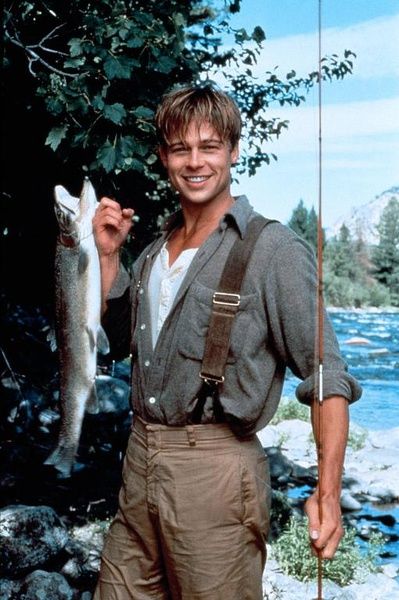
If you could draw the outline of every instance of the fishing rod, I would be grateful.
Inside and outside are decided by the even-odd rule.
[[[318,505],[320,526],[323,521],[322,494],[323,484],[323,421],[322,417],[323,407],[323,371],[324,349],[324,319],[323,282],[323,240],[322,217],[322,105],[322,54],[321,50],[322,24],[322,0],[318,0],[318,209],[317,232],[317,325],[315,344],[316,364],[318,368],[317,385],[314,397],[314,421],[316,425],[317,437],[318,489],[319,500]],[[323,600],[323,565],[322,548],[317,551],[317,600]]]

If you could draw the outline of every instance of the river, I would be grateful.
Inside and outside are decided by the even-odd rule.
[[[362,398],[350,407],[350,417],[352,421],[367,429],[377,430],[388,429],[399,426],[399,312],[388,312],[331,310],[329,312],[339,343],[342,354],[348,365],[349,372],[357,378],[363,389]],[[284,386],[283,395],[292,396],[299,380],[289,373]]]

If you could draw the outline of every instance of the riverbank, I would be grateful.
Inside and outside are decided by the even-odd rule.
[[[382,431],[368,431],[352,423],[346,456],[341,501],[345,522],[356,528],[363,539],[367,539],[367,534],[378,529],[386,536],[389,556],[385,560],[380,559],[381,572],[372,574],[343,588],[331,582],[325,582],[323,599],[328,600],[389,600],[399,599],[399,566],[397,532],[398,524],[396,515],[399,510],[399,427]],[[310,423],[297,419],[290,419],[268,427],[257,434],[265,448],[278,446],[286,459],[305,469],[314,469],[316,462],[316,453]],[[273,557],[273,544],[269,548],[269,556],[264,575],[264,586],[265,600],[308,600],[317,596],[316,582],[301,582],[285,574]],[[376,517],[374,525],[372,515],[366,526],[364,516],[370,515],[369,506],[382,514]],[[389,522],[389,527],[377,526]],[[392,542],[387,539],[392,537]]]

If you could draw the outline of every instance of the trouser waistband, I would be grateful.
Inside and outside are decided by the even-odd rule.
[[[160,424],[148,423],[136,414],[133,418],[132,431],[142,438],[146,439],[155,437],[159,443],[169,444],[188,445],[193,446],[200,442],[213,441],[218,440],[233,444],[240,443],[241,439],[233,433],[228,424],[224,423],[200,424],[180,426],[169,426]],[[248,436],[241,441],[248,440]]]

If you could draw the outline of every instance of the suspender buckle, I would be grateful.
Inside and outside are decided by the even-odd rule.
[[[222,376],[211,375],[203,372],[202,370],[199,374],[199,377],[204,380],[205,383],[210,384],[215,384],[223,383],[225,378]]]
[[[237,307],[240,305],[240,294],[234,293],[215,292],[213,295],[213,304],[218,305]]]

